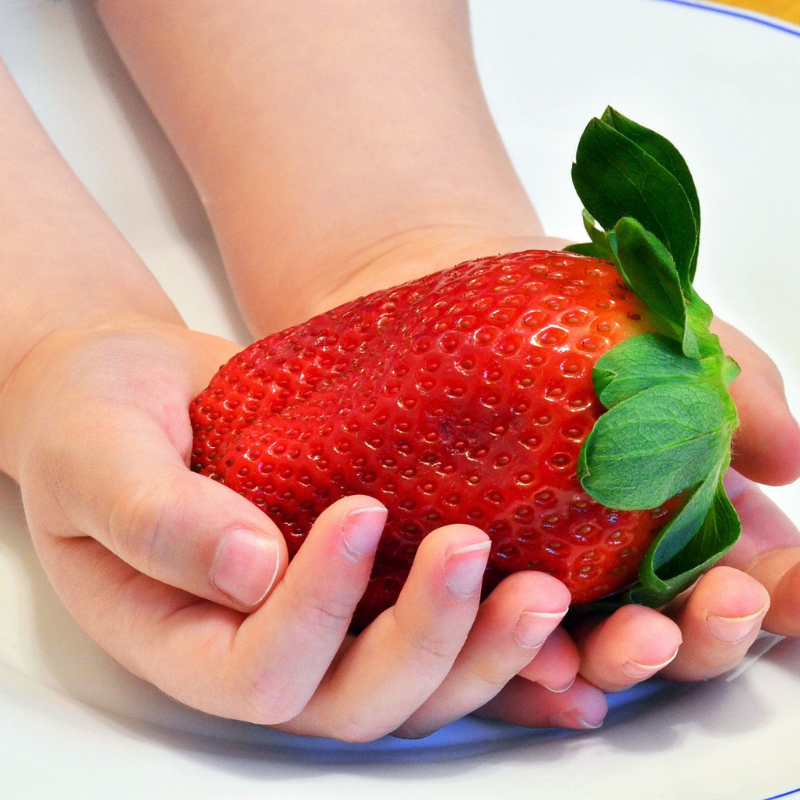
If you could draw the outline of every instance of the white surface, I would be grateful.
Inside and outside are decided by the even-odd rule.
[[[463,726],[414,749],[376,749],[359,755],[354,749],[295,746],[250,726],[218,721],[179,706],[124,672],[78,630],[49,588],[29,544],[16,488],[0,478],[0,778],[3,798],[34,798],[147,798],[366,797],[548,798],[764,798],[800,787],[800,643],[782,641],[732,681],[723,679],[649,702],[634,716],[593,733],[551,740],[526,735],[481,753],[480,740],[509,739],[509,730]],[[697,181],[704,213],[699,289],[719,313],[738,324],[769,350],[783,369],[794,408],[800,411],[800,369],[798,365],[800,282],[795,245],[800,208],[800,158],[795,143],[800,120],[796,76],[800,75],[800,38],[735,18],[654,0],[479,0],[473,4],[476,49],[489,100],[510,152],[551,234],[582,238],[579,203],[570,186],[569,169],[578,137],[588,119],[609,104],[673,139],[687,158]],[[232,307],[211,235],[185,174],[122,69],[87,3],[71,0],[0,0],[0,52],[65,156],[162,282],[191,325],[243,341],[247,337]],[[770,492],[795,521],[800,521],[797,486]],[[446,747],[455,740],[478,742],[477,746]]]

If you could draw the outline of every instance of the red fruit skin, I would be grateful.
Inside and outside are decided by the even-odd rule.
[[[467,522],[487,531],[493,542],[484,583],[485,595],[510,573],[531,568],[550,573],[568,585],[574,606],[596,600],[632,582],[649,544],[673,513],[675,501],[655,510],[630,512],[605,508],[584,492],[575,474],[580,447],[603,410],[592,387],[593,364],[618,341],[654,329],[641,302],[625,285],[611,263],[563,252],[529,251],[477,260],[352,302],[253,344],[226,364],[190,406],[194,437],[192,468],[231,487],[265,511],[281,529],[293,556],[319,514],[339,497],[356,494],[375,496],[390,512],[368,588],[352,623],[360,629],[396,601],[421,539],[438,526]]]

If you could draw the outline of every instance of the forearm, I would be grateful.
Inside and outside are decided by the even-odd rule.
[[[243,311],[255,332],[294,322],[348,294],[396,283],[436,266],[450,266],[454,254],[485,255],[497,240],[541,235],[541,227],[501,144],[483,97],[472,57],[466,3],[458,1],[310,2],[257,1],[164,3],[153,0],[100,0],[99,10],[125,61],[183,159],[206,206]]]
[[[57,329],[117,315],[150,316],[166,320],[180,321],[176,311],[156,282],[70,170],[40,126],[4,66],[0,65],[0,243],[0,466],[5,469],[10,412],[5,401],[12,374],[36,345]]]

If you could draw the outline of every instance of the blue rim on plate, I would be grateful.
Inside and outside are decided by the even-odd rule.
[[[402,739],[389,736],[367,743],[349,743],[332,739],[308,737],[280,732],[258,726],[255,738],[247,737],[250,744],[279,749],[303,760],[316,763],[356,763],[363,760],[372,763],[420,763],[449,760],[483,754],[515,743],[528,744],[583,735],[587,732],[561,728],[526,728],[509,723],[469,716],[442,728],[424,739]],[[695,687],[695,683],[671,683],[654,677],[622,692],[608,696],[609,711],[604,724],[614,724],[647,709],[654,709],[656,702],[669,702]]]
[[[713,5],[689,0],[656,0],[660,2],[665,2],[673,4],[706,11],[745,20],[795,36],[800,38],[800,28],[768,16],[716,4]]]

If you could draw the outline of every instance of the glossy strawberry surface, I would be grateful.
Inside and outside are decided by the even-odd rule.
[[[192,468],[233,488],[265,511],[280,527],[294,555],[320,511],[344,495],[367,494],[379,499],[390,511],[370,583],[353,624],[360,628],[395,601],[422,538],[434,528],[463,521],[483,528],[493,541],[484,587],[487,593],[506,575],[523,569],[545,570],[566,583],[576,605],[595,600],[633,581],[648,545],[671,515],[671,504],[649,511],[619,511],[602,506],[583,491],[575,473],[580,447],[602,411],[590,379],[594,363],[618,341],[653,328],[639,299],[627,289],[611,263],[564,252],[530,251],[468,262],[440,273],[362,298],[253,344],[225,365],[190,406],[195,436]]]

